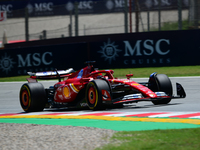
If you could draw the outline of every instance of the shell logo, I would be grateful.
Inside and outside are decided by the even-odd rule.
[[[70,91],[68,87],[66,85],[63,90],[63,93],[65,97],[69,97],[70,95]]]
[[[130,85],[136,86],[140,85],[138,83],[134,83]]]

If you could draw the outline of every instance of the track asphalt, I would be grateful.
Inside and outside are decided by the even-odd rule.
[[[73,126],[80,126],[93,127],[105,129],[109,129],[119,131],[138,131],[145,130],[168,129],[172,129],[195,128],[200,128],[200,112],[73,112],[61,113],[55,112],[57,113],[47,112],[38,112],[36,113],[20,113],[4,114],[0,114],[0,123],[17,123],[24,124],[22,123],[31,124],[41,124],[50,125]]]

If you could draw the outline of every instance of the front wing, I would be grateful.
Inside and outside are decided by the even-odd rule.
[[[158,95],[157,96],[156,98],[146,97],[142,97],[142,94],[133,94],[127,95],[120,97],[117,98],[112,100],[113,104],[128,103],[130,103],[142,101],[155,101],[167,99],[173,99],[184,98],[186,97],[186,93],[185,93],[184,89],[181,84],[177,83],[176,82],[177,96],[169,95],[167,95],[163,92],[154,92]]]

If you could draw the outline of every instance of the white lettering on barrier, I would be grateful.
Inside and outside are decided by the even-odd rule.
[[[0,11],[5,11],[10,13],[13,6],[10,4],[6,5],[0,5]]]
[[[19,54],[17,55],[18,59],[18,67],[24,67],[37,66],[41,65],[43,63],[44,65],[48,65],[52,64],[53,61],[52,60],[48,61],[47,61],[46,57],[48,56],[46,55],[53,56],[52,53],[53,52],[46,52],[42,54],[38,53],[34,53],[32,54],[30,53],[26,55],[25,59],[23,58],[21,54]]]
[[[155,52],[156,52],[160,55],[165,55],[169,53],[170,51],[171,50],[163,51],[160,47],[162,46],[160,46],[163,42],[167,44],[168,45],[170,45],[170,41],[167,39],[162,39],[158,40],[155,44],[155,48],[154,46],[153,48],[154,42],[155,41],[148,39],[143,42],[141,41],[143,40],[137,40],[135,45],[133,48],[130,44],[129,41],[123,41],[125,45],[125,52],[124,56],[133,56],[135,54],[137,56],[147,55],[151,55]],[[141,49],[144,48],[146,49]]]
[[[80,1],[78,7],[80,9],[92,9],[93,8],[92,3],[93,5],[93,1]]]
[[[152,58],[154,59],[134,59],[128,60],[126,59],[123,61],[124,65],[144,65],[159,64],[167,64],[171,63],[171,59],[169,58],[156,58],[158,59]]]
[[[53,11],[53,3],[51,2],[47,3],[35,3],[35,9],[36,13],[38,11]]]

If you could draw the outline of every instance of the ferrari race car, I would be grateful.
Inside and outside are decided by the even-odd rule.
[[[171,82],[169,78],[164,74],[152,73],[149,78],[148,82],[140,83],[136,82],[131,79],[132,74],[127,74],[125,79],[118,79],[113,77],[114,70],[99,70],[94,68],[92,64],[95,61],[88,61],[86,67],[75,72],[72,68],[65,70],[61,70],[38,72],[28,72],[31,78],[27,78],[28,82],[22,85],[20,92],[20,102],[21,106],[25,112],[41,111],[45,108],[60,108],[64,107],[71,108],[79,108],[86,107],[93,110],[105,109],[111,106],[121,107],[125,104],[130,103],[134,103],[142,101],[151,101],[154,105],[163,104],[168,104],[172,99],[179,98],[185,98],[186,94],[181,84],[177,83],[176,82],[177,94],[176,96],[173,95],[173,91]],[[36,80],[39,79],[56,79],[60,80],[56,84],[45,89],[43,85]]]

